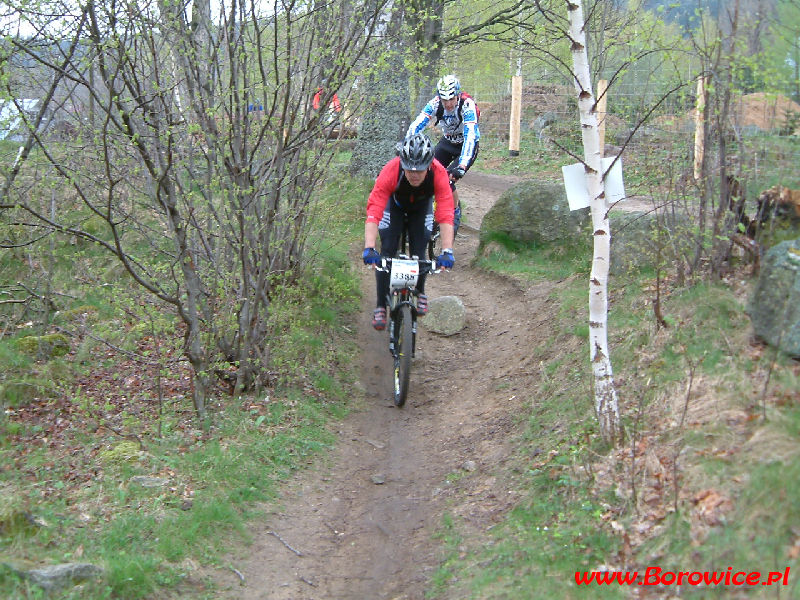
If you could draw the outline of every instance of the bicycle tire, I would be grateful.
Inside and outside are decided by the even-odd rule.
[[[439,227],[438,223],[434,223],[432,234],[430,239],[428,243],[428,257],[431,261],[435,261],[437,257],[441,252],[441,236]]]
[[[408,394],[413,347],[413,340],[411,307],[407,304],[403,304],[399,308],[394,320],[396,345],[396,349],[394,361],[394,404],[399,408],[404,406]]]
[[[410,256],[410,249],[408,243],[408,232],[407,223],[404,223],[398,248],[397,255],[403,255]]]

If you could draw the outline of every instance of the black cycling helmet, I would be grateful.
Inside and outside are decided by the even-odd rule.
[[[402,168],[411,171],[422,171],[427,170],[434,158],[433,146],[430,140],[425,134],[417,133],[406,138],[398,144],[399,154]]]

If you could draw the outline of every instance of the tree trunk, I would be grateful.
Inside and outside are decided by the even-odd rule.
[[[412,109],[412,114],[418,113],[424,106],[434,92],[433,87],[440,77],[446,74],[441,69],[443,21],[445,6],[444,0],[412,0],[411,4],[414,8],[411,18],[414,22],[413,26],[415,47],[422,62],[420,67],[419,76],[414,78],[411,91]]]
[[[616,443],[622,436],[616,391],[613,382],[613,376],[607,340],[607,288],[610,252],[610,235],[607,203],[605,196],[596,105],[592,87],[584,27],[584,20],[581,2],[567,0],[575,84],[578,96],[584,152],[584,162],[591,208],[594,236],[594,251],[590,282],[590,355],[595,381],[595,407],[601,435],[608,443]]]
[[[730,261],[731,251],[731,243],[728,238],[735,231],[734,217],[731,208],[731,197],[730,180],[728,176],[728,157],[727,146],[728,122],[730,110],[732,91],[734,87],[732,65],[727,58],[722,62],[719,77],[720,84],[717,99],[719,106],[715,113],[718,136],[718,158],[719,202],[714,213],[714,220],[712,226],[712,244],[711,263],[712,275],[719,277],[724,265]],[[723,56],[730,57],[735,56],[739,18],[739,1],[736,0],[730,23],[730,33]]]
[[[385,66],[370,73],[362,92],[365,98],[364,115],[359,132],[356,146],[352,154],[351,169],[353,173],[375,177],[386,162],[394,156],[396,143],[403,138],[409,123],[410,90],[408,72],[405,66],[403,53],[405,47],[402,31],[404,13],[399,3],[394,2],[383,15],[384,21],[381,35],[384,46],[379,50],[386,53]]]

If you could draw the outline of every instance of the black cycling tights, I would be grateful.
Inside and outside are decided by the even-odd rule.
[[[462,147],[462,144],[456,144],[443,137],[437,144],[434,149],[434,157],[446,168],[459,159]],[[479,144],[477,141],[475,145],[475,150],[471,159],[467,165],[467,170],[471,167],[477,157],[479,150]],[[455,182],[451,182],[451,190],[455,190]]]
[[[427,246],[432,233],[433,217],[432,198],[421,204],[420,209],[406,213],[392,198],[389,202],[389,208],[384,214],[379,227],[379,231],[381,242],[381,255],[387,257],[394,257],[398,251],[405,215],[408,215],[409,245],[411,256],[426,258]],[[376,271],[377,297],[377,307],[386,307],[390,277],[388,272]],[[416,288],[423,294],[424,290],[426,275],[420,275]]]

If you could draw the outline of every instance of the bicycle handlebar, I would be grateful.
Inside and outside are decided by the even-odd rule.
[[[416,260],[420,266],[420,270],[426,269],[425,273],[439,273],[443,270],[435,268],[435,261],[424,259],[413,258],[407,259],[396,257],[402,260]],[[376,270],[384,272],[391,272],[391,264],[393,259],[390,257],[381,257],[381,266],[375,265]]]

